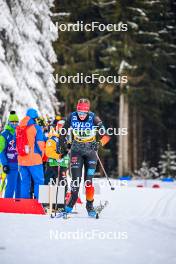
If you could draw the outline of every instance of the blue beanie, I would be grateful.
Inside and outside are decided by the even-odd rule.
[[[33,119],[35,119],[39,117],[37,110],[33,109],[34,108],[29,108],[27,111],[26,115]]]

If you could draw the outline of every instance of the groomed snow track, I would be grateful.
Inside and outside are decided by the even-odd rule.
[[[120,187],[113,191],[109,190],[107,186],[101,188],[100,194],[95,197],[95,201],[104,200],[109,200],[109,205],[102,213],[101,218],[97,220],[88,218],[85,209],[85,205],[78,205],[76,209],[79,213],[66,220],[62,219],[51,219],[47,216],[10,214],[0,214],[0,262],[3,264],[36,264],[40,263],[45,264],[57,264],[96,263],[105,264],[109,263],[126,264],[176,264],[176,188],[160,188],[156,189],[150,188]]]

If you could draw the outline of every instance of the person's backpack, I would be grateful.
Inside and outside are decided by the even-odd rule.
[[[17,126],[16,131],[16,145],[17,151],[20,156],[24,156],[28,154],[29,154],[29,149],[30,151],[27,135],[27,131],[29,127],[27,126]]]

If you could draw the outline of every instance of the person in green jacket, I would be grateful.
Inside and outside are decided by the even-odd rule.
[[[8,176],[6,176],[7,182],[5,192],[5,198],[13,198],[15,193],[15,198],[20,198],[20,177],[18,171],[18,154],[16,148],[16,128],[18,124],[19,120],[17,115],[15,111],[11,111],[4,129],[1,133],[0,136],[0,162],[2,165],[3,172]]]

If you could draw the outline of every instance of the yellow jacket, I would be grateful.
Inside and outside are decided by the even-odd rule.
[[[58,161],[60,158],[61,160],[61,154],[59,154],[56,152],[57,148],[57,143],[59,140],[58,136],[50,136],[52,137],[48,139],[46,143],[46,150],[45,148],[46,155],[49,159],[50,158],[54,159]]]

